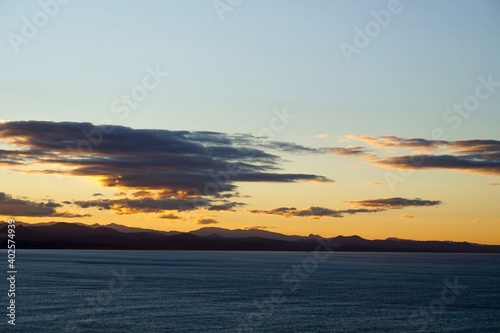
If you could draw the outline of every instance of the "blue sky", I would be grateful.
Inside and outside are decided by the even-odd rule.
[[[354,44],[357,27],[363,30],[374,18],[372,12],[387,11],[392,1],[284,1],[244,0],[220,19],[213,1],[74,1],[58,6],[57,12],[27,42],[13,47],[12,34],[21,36],[25,18],[31,22],[46,2],[54,5],[55,1],[0,1],[0,95],[1,119],[5,121],[36,120],[107,123],[135,128],[258,134],[270,127],[277,112],[287,112],[295,117],[273,134],[273,139],[312,147],[349,146],[363,144],[352,140],[346,142],[346,136],[355,134],[373,137],[388,136],[432,139],[434,129],[441,129],[448,140],[500,139],[498,128],[500,121],[500,89],[492,93],[455,128],[443,118],[446,112],[475,93],[480,77],[500,82],[500,4],[496,1],[402,1],[397,5],[399,11],[348,63],[341,49],[341,43]],[[452,196],[452,183],[464,182],[466,191],[482,182],[494,182],[495,176],[458,174],[454,171],[423,171],[418,173],[395,194],[386,187],[359,189],[357,185],[371,181],[384,182],[384,170],[354,156],[316,156],[313,163],[310,157],[284,153],[284,171],[319,174],[339,181],[338,187],[303,185],[312,200],[295,200],[297,205],[335,205],[348,197],[355,201],[364,192],[372,197],[398,195],[412,197],[439,192],[432,185],[443,179],[447,195]],[[154,89],[148,90],[147,97],[123,117],[114,111],[113,104],[141,84],[150,71],[156,68],[169,73]],[[275,184],[245,184],[254,197],[266,198],[266,191]],[[276,185],[284,198],[294,201],[295,185]],[[11,185],[8,194],[29,196],[28,190],[18,189]],[[16,174],[17,183],[27,180],[26,175]],[[94,187],[78,179],[80,188]],[[497,212],[491,208],[488,213],[492,220]],[[277,197],[272,195],[271,202],[279,205]],[[467,198],[461,197],[452,202],[466,202]]]
[[[199,129],[232,132],[256,132],[267,122],[273,108],[287,107],[301,122],[289,130],[305,134],[359,132],[380,135],[390,132],[396,135],[422,135],[442,120],[442,113],[450,106],[470,94],[478,76],[493,73],[497,78],[500,49],[500,6],[494,1],[464,2],[401,2],[402,10],[360,54],[353,56],[352,64],[347,64],[339,47],[341,41],[352,43],[355,26],[362,27],[371,20],[370,11],[387,8],[387,1],[358,2],[336,1],[244,1],[220,21],[211,1],[129,1],[111,2],[89,1],[82,3],[74,1],[62,7],[27,45],[20,45],[20,53],[13,53],[8,38],[3,38],[0,60],[3,64],[1,98],[5,101],[3,119],[45,119],[99,121],[109,110],[111,101],[134,86],[143,77],[146,67],[158,65],[171,74],[168,80],[126,119],[110,118],[114,123],[138,127],[149,127],[164,123],[175,129]],[[30,17],[41,8],[36,2],[4,1],[0,29],[2,35],[20,31],[23,17]],[[477,137],[478,127],[473,124],[483,116],[500,120],[495,101],[486,101],[477,116],[470,119],[471,125],[460,128],[461,136]],[[481,126],[480,134],[490,136],[496,134],[494,127]],[[30,87],[29,99],[25,93]]]

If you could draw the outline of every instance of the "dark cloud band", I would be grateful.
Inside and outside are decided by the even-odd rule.
[[[133,129],[121,126],[96,126],[90,123],[26,121],[0,123],[0,138],[16,148],[11,150],[4,150],[0,156],[0,164],[9,165],[36,162],[45,166],[45,170],[35,170],[31,172],[52,173],[63,173],[79,176],[99,176],[104,186],[115,186],[132,189],[164,189],[173,193],[182,192],[192,195],[215,196],[221,193],[235,191],[237,182],[286,182],[311,181],[330,182],[328,178],[311,174],[279,173],[281,158],[275,152],[287,152],[306,153],[314,150],[302,146],[289,143],[263,141],[253,136],[241,134],[231,135],[223,133]]]

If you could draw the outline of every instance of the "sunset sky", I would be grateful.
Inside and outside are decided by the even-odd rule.
[[[4,1],[0,2],[0,221],[10,218],[31,223],[58,221],[107,224],[112,222],[129,226],[167,230],[190,231],[206,226],[229,228],[259,228],[286,234],[355,235],[370,239],[393,237],[421,240],[451,240],[500,245],[500,3],[496,1],[259,1],[68,1]]]

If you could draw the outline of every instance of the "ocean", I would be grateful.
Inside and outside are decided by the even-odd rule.
[[[353,253],[335,252],[318,257],[312,253],[282,252],[138,251],[61,250],[17,250],[16,309],[15,326],[7,323],[7,293],[2,291],[3,322],[0,326],[0,332],[97,332],[218,332],[398,332],[500,332],[500,255],[471,254],[389,253]],[[9,287],[5,281],[3,290]]]

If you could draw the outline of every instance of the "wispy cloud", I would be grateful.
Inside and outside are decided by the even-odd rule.
[[[206,225],[216,224],[220,223],[216,220],[212,218],[202,218],[197,221],[197,224],[202,225]]]
[[[350,215],[362,213],[372,213],[383,212],[392,209],[399,209],[407,207],[413,207],[436,206],[441,204],[441,201],[401,198],[397,197],[395,198],[389,198],[371,199],[356,201],[345,201],[354,207],[353,208],[347,209],[333,209],[322,207],[311,206],[303,209],[298,209],[294,207],[282,207],[265,210],[251,210],[250,213],[276,215],[283,216],[288,218],[293,217],[308,217],[312,219],[317,219],[323,217],[328,217],[341,218],[346,215]],[[413,216],[407,215],[403,215],[407,218],[413,218]]]
[[[234,208],[239,207],[241,207],[245,205],[244,203],[236,202],[226,202],[224,203],[216,204],[212,204],[207,207],[208,210],[215,211],[234,211]]]
[[[367,149],[363,147],[359,146],[356,146],[352,147],[335,147],[323,148],[322,151],[327,151],[335,155],[348,156],[363,156],[367,154]]]
[[[303,209],[298,209],[294,207],[282,207],[273,209],[265,210],[251,210],[250,213],[259,214],[280,215],[288,218],[293,217],[309,217],[311,218],[328,217],[340,218],[347,214],[367,213],[371,213],[383,211],[379,209],[356,209],[336,210],[328,208],[311,206]]]
[[[166,219],[175,220],[181,219],[181,217],[171,213],[169,214],[163,214],[158,217],[158,218],[162,219]]]
[[[464,171],[481,174],[492,175],[496,175],[500,174],[500,159],[490,159],[486,157],[480,158],[474,155],[466,156],[440,155],[405,155],[394,157],[382,158],[373,162],[373,164],[393,169],[444,169]]]
[[[346,201],[356,207],[368,207],[372,208],[393,209],[397,209],[406,207],[435,206],[443,204],[441,201],[431,200],[423,200],[419,198],[414,199],[410,199],[398,197],[394,197],[390,198],[383,198],[371,199],[355,201]]]
[[[263,226],[259,225],[257,226],[249,226],[243,227],[243,230],[264,230],[273,229],[276,227],[267,226]]]
[[[63,205],[52,201],[42,202],[37,202],[19,198],[15,198],[10,195],[0,191],[0,215],[9,216],[41,217],[54,217],[75,218],[90,217],[90,214],[78,214],[67,211],[60,211],[59,208],[63,207]]]
[[[374,137],[359,135],[349,135],[345,137],[350,140],[363,142],[368,146],[364,154],[357,155],[366,159],[370,164],[392,169],[411,169],[415,170],[440,169],[456,170],[480,174],[495,175],[500,174],[500,141],[494,140],[460,140],[454,141],[432,140],[419,138],[411,139],[406,139],[393,136]],[[411,149],[411,153],[398,153],[400,149],[405,150]],[[369,148],[373,150],[369,154]]]
[[[72,203],[82,208],[89,208],[94,207],[103,210],[110,210],[117,214],[121,215],[143,213],[161,213],[167,211],[176,211],[193,210],[201,208],[211,208],[211,200],[204,198],[186,198],[164,197],[142,197],[140,198],[105,199],[95,200],[77,200]]]
[[[438,148],[443,145],[448,143],[447,141],[437,140],[430,140],[419,138],[406,139],[394,136],[388,136],[374,137],[362,135],[347,135],[346,137],[348,140],[359,141],[366,143],[371,147],[380,148],[407,148],[430,149],[430,150]]]
[[[172,214],[173,210],[178,212],[203,209],[209,211],[233,211],[238,207],[243,207],[245,203],[228,201],[226,198],[231,198],[239,196],[236,192],[234,195],[229,193],[215,196],[214,197],[190,196],[185,193],[176,193],[166,190],[162,191],[152,190],[141,190],[139,191],[131,192],[130,197],[127,197],[127,193],[119,193],[122,198],[114,199],[107,199],[107,198],[87,200],[78,200],[71,202],[67,202],[82,208],[96,208],[100,210],[109,210],[120,215],[146,213],[164,213],[158,218],[167,219],[175,219],[178,217]]]

